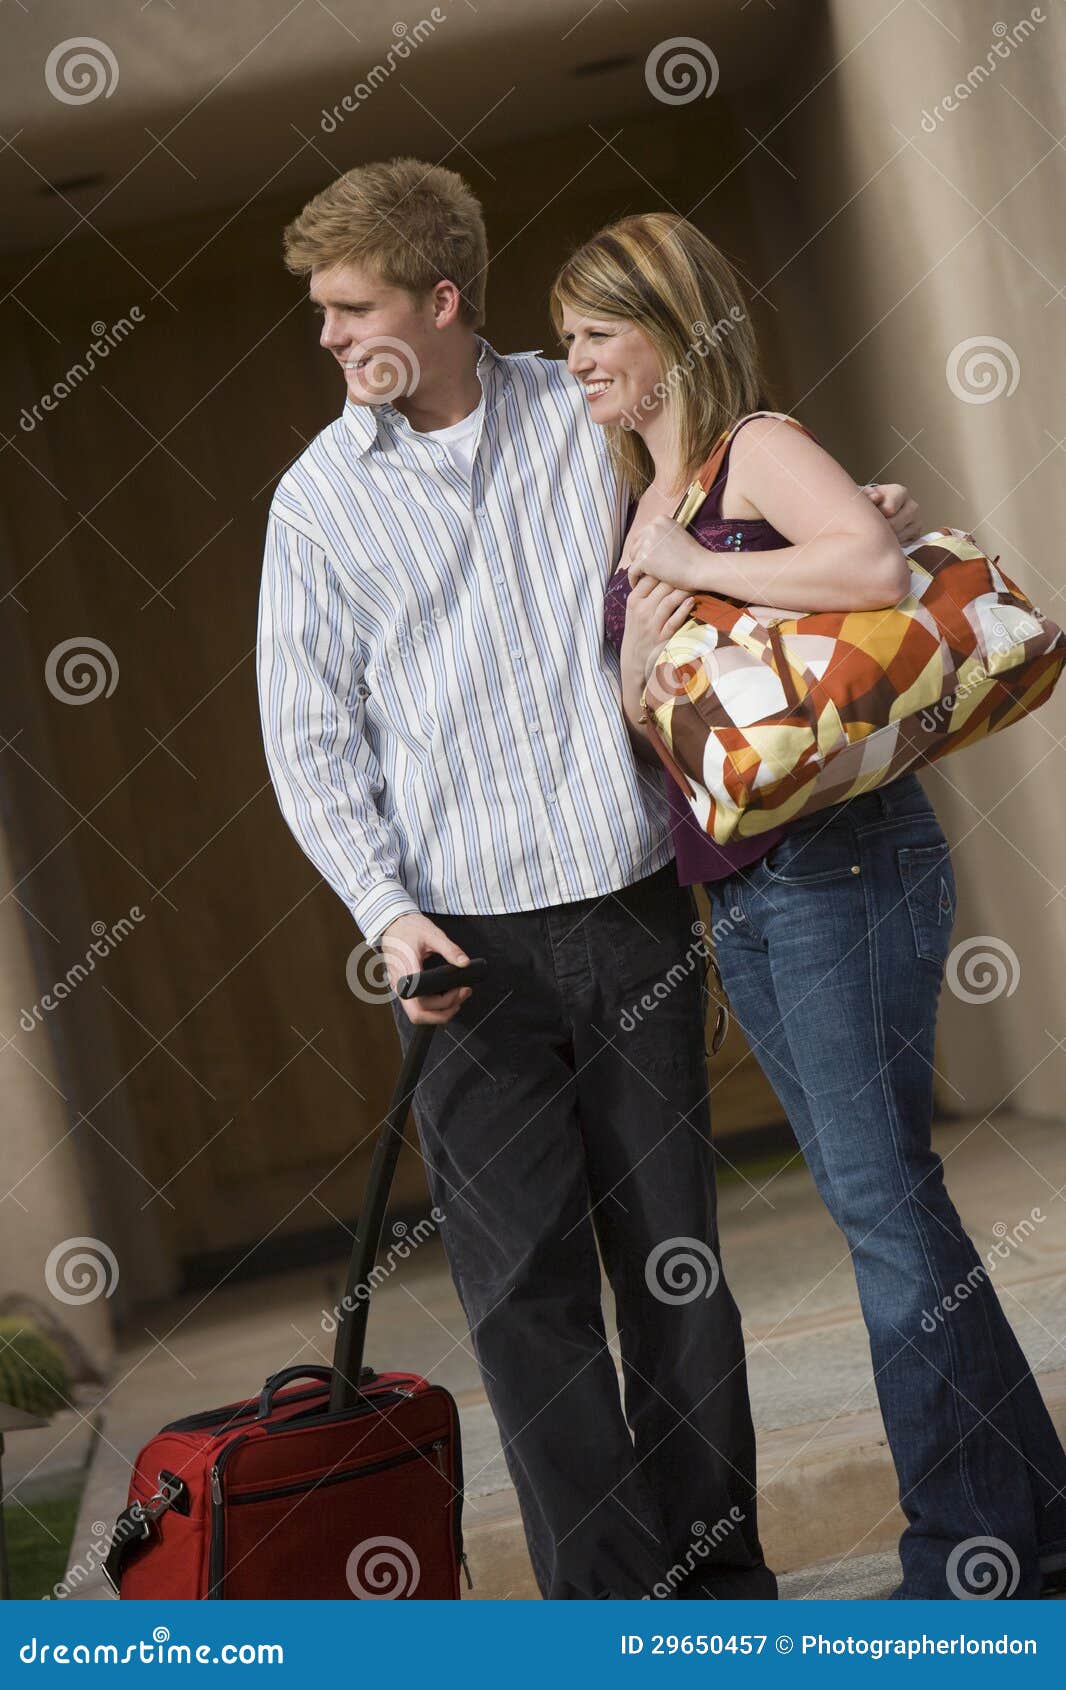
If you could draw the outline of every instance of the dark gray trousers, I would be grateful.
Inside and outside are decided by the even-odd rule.
[[[763,1562],[756,1524],[754,1443],[739,1315],[720,1268],[704,1042],[707,1001],[699,913],[691,890],[678,887],[673,862],[617,893],[537,911],[485,916],[426,913],[472,957],[485,956],[489,973],[449,1023],[436,1029],[413,1108],[432,1200],[443,1214],[442,1239],[518,1499],[534,1572],[544,1598],[774,1597],[777,1583]],[[597,1242],[616,1299],[625,1412],[604,1324]],[[414,1030],[395,999],[392,1009],[405,1047]]]

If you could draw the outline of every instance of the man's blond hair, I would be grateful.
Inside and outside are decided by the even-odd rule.
[[[481,205],[465,181],[456,172],[406,156],[352,168],[314,196],[283,232],[284,263],[294,275],[308,275],[313,268],[354,262],[372,268],[386,284],[422,295],[441,280],[451,281],[461,293],[460,320],[474,328],[483,324],[488,247]]]

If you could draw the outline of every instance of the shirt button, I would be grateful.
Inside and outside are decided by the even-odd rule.
[[[851,872],[853,875],[857,875],[861,873],[861,865],[857,864],[853,864],[851,867]]]

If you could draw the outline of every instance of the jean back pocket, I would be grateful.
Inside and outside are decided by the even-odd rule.
[[[956,886],[949,847],[945,839],[931,845],[898,847],[897,858],[903,893],[911,921],[917,956],[942,967],[947,955],[956,909]]]

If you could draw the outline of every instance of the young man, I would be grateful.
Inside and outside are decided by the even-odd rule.
[[[479,202],[455,173],[408,158],[353,169],[316,195],[284,233],[287,267],[309,278],[325,348],[345,371],[346,406],[281,479],[270,509],[259,619],[259,685],[266,755],[282,811],[297,839],[397,979],[434,953],[456,964],[483,954],[490,972],[481,987],[391,1006],[405,1048],[418,1022],[441,1027],[414,1109],[432,1200],[443,1211],[442,1237],[519,1501],[534,1573],[544,1598],[776,1595],[756,1531],[754,1444],[739,1316],[720,1269],[706,1082],[703,947],[696,900],[676,883],[662,773],[638,765],[621,710],[617,661],[603,639],[603,591],[619,553],[625,498],[578,381],[532,352],[500,357],[480,334],[488,253]],[[626,1408],[604,1329],[597,1242],[616,1297]],[[912,518],[903,488],[876,490],[900,528]]]

